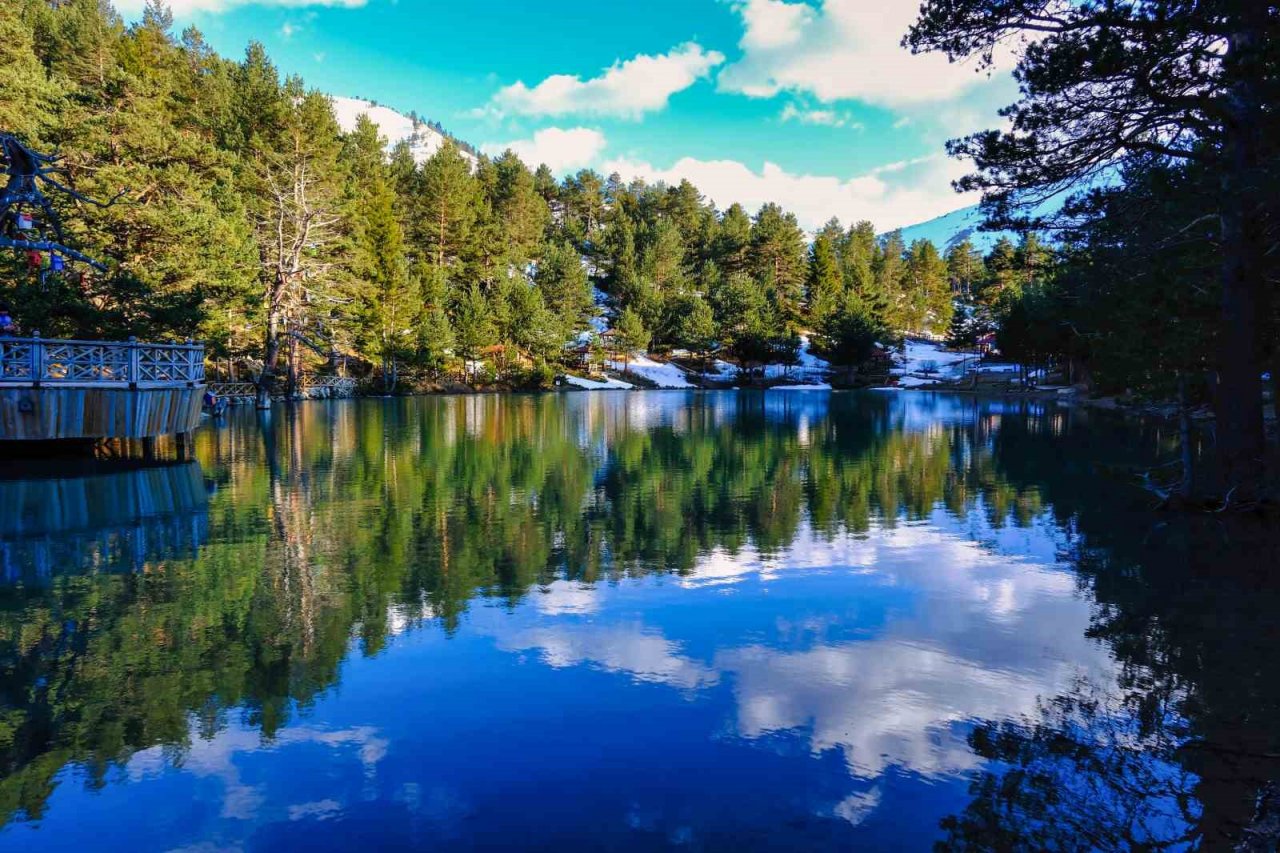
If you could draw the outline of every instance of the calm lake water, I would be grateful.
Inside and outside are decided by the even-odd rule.
[[[313,402],[267,414],[243,411],[197,435],[196,462],[153,467],[0,468],[0,850],[670,849],[723,850],[1014,848],[1225,847],[1240,839],[1268,782],[1280,779],[1280,561],[1273,533],[1230,521],[1158,516],[1117,467],[1174,460],[1173,432],[1045,405],[917,393],[615,393]]]

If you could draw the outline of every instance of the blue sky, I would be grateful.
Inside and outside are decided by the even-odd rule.
[[[845,221],[869,218],[881,229],[913,224],[973,202],[948,187],[966,166],[944,156],[945,139],[998,124],[997,110],[1017,93],[1007,73],[979,74],[937,56],[914,57],[896,45],[917,10],[919,0],[656,0],[602,3],[532,0],[170,0],[179,25],[194,21],[223,55],[240,56],[249,40],[262,41],[282,70],[336,96],[358,96],[439,121],[452,133],[494,153],[510,145],[532,164],[545,161],[562,174],[582,167],[670,181],[688,177],[723,207],[738,200],[753,210],[767,199],[783,203],[810,229],[835,214]],[[125,18],[135,17],[144,0],[114,0]]]

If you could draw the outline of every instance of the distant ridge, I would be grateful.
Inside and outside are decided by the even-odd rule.
[[[984,218],[978,205],[971,205],[924,222],[905,227],[899,230],[906,245],[918,239],[929,239],[941,252],[967,238],[975,248],[986,254],[1002,236],[1016,241],[1017,235],[1009,231],[986,232],[979,230]]]
[[[359,98],[332,96],[335,117],[344,133],[353,130],[359,115],[366,114],[379,128],[383,136],[387,138],[389,148],[404,140],[408,140],[415,162],[422,164],[442,148],[448,136],[426,122],[393,109]],[[459,142],[460,154],[470,162],[473,170],[478,160],[468,145]]]

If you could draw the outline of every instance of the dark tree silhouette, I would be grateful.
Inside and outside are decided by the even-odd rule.
[[[1065,3],[1054,0],[927,0],[903,43],[916,52],[939,51],[956,61],[975,59],[980,67],[990,67],[1003,52],[1016,51],[1021,98],[1002,112],[1011,122],[1010,131],[990,130],[948,143],[951,154],[974,159],[978,171],[957,182],[958,189],[982,189],[987,209],[994,222],[1030,224],[1023,211],[1046,197],[1086,185],[1132,154],[1149,154],[1180,163],[1202,163],[1219,175],[1220,192],[1207,211],[1220,222],[1221,312],[1225,330],[1218,357],[1217,432],[1219,462],[1226,485],[1242,498],[1261,484],[1265,448],[1260,377],[1269,294],[1266,257],[1274,248],[1274,234],[1268,235],[1269,192],[1276,160],[1276,103],[1280,102],[1280,8],[1258,0],[1087,0]]]
[[[60,216],[41,189],[41,183],[78,201],[102,207],[110,206],[123,196],[123,191],[109,202],[103,203],[89,198],[65,185],[54,177],[65,172],[59,165],[60,158],[35,152],[12,134],[0,131],[0,162],[8,179],[0,197],[0,246],[25,251],[51,251],[87,264],[101,271],[107,270],[105,265],[67,246]],[[38,210],[41,218],[33,220],[31,229],[22,227],[20,219],[28,208]]]

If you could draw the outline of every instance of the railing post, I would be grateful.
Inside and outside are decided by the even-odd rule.
[[[137,344],[137,338],[131,335],[128,339],[128,354],[127,379],[130,389],[136,389],[138,383],[139,373],[139,352]]]
[[[38,388],[43,377],[44,373],[44,353],[43,344],[40,338],[40,332],[37,330],[32,333],[30,355],[30,372],[33,386]]]
[[[186,355],[186,362],[185,379],[189,387],[195,386],[196,382],[197,364],[196,357],[197,353],[193,339],[189,337],[184,340],[187,346]]]

